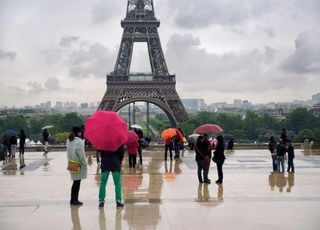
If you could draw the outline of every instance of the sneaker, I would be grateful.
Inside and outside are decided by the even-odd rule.
[[[104,206],[104,202],[100,202],[99,204],[99,208],[103,208]]]
[[[207,180],[205,181],[204,182],[204,183],[209,184],[212,182],[208,180]]]
[[[216,180],[216,184],[222,184],[222,181],[218,180]]]
[[[116,206],[117,208],[121,208],[124,207],[124,204],[119,202],[116,202]]]

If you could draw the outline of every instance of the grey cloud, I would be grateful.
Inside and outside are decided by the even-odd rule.
[[[240,24],[248,20],[253,17],[260,17],[265,14],[271,11],[273,7],[278,5],[276,0],[247,1],[230,0],[228,1],[221,1],[203,0],[199,1],[189,0],[182,1],[167,1],[169,5],[169,9],[175,14],[175,23],[181,27],[188,28],[202,28],[214,24],[231,25],[235,25]]]
[[[93,16],[92,21],[95,24],[103,23],[107,21],[113,17],[117,12],[122,12],[123,9],[125,5],[123,5],[117,0],[118,1],[113,1],[107,0],[109,1],[102,0],[104,1],[101,1],[97,4],[93,6],[92,11]]]
[[[63,36],[60,41],[59,44],[59,46],[66,47],[70,47],[72,44],[73,43],[79,40],[79,37],[73,36]]]
[[[54,77],[50,77],[52,78],[48,78],[44,84],[45,87],[50,91],[57,91],[61,89],[60,85],[59,85],[60,83],[58,79]]]
[[[96,77],[101,78],[106,76],[107,72],[111,72],[113,70],[115,54],[111,53],[107,48],[100,44],[96,43],[84,48],[80,50],[75,51],[70,55],[69,60],[71,66],[69,72],[71,76],[77,78],[81,78]]]
[[[28,92],[30,94],[38,94],[44,91],[45,91],[45,89],[42,85],[37,82],[33,81],[29,81],[28,83],[27,81],[27,84],[29,87],[30,88]]]
[[[1,59],[5,59],[14,60],[16,58],[17,54],[16,52],[12,51],[5,51],[1,49],[0,50],[0,61]]]
[[[320,73],[320,31],[304,31],[300,33],[295,41],[296,48],[294,52],[283,62],[281,68],[285,71],[291,73]]]
[[[181,35],[175,34],[170,39],[168,43],[166,55],[169,67],[173,68],[169,70],[176,74],[178,82],[190,90],[198,89],[206,91],[211,90],[222,92],[255,92],[266,91],[270,89],[290,87],[300,84],[307,79],[297,75],[290,75],[291,80],[288,84],[288,75],[284,74],[278,70],[278,66],[274,64],[278,51],[272,48],[267,46],[262,51],[256,50],[243,54],[228,53],[221,55],[210,53],[200,47],[201,44],[199,40],[191,35]]]

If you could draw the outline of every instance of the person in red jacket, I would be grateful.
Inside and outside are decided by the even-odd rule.
[[[127,145],[127,150],[129,158],[129,167],[131,168],[135,168],[136,164],[136,160],[138,149],[139,145],[138,147],[138,142],[135,142],[135,144],[128,146]]]

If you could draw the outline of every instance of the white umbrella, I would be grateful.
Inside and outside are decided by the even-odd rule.
[[[142,130],[142,127],[140,125],[134,124],[129,127],[134,128]]]
[[[52,128],[54,126],[52,125],[47,125],[41,128],[42,130]]]

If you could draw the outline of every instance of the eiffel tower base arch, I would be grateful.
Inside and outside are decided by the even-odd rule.
[[[178,127],[179,122],[187,121],[188,117],[180,99],[173,84],[149,85],[137,85],[133,86],[132,84],[120,85],[109,85],[108,83],[108,88],[98,109],[101,110],[118,111],[124,106],[134,102],[148,102],[156,105],[164,111],[168,118],[172,127]]]

